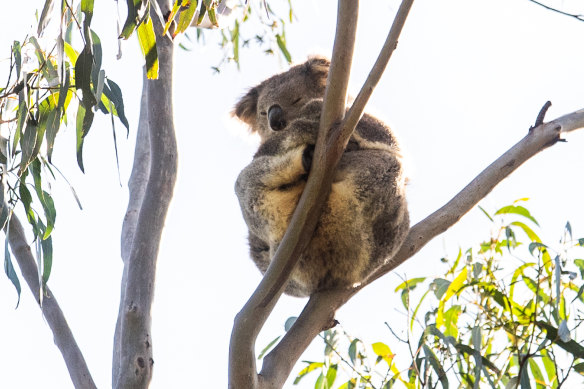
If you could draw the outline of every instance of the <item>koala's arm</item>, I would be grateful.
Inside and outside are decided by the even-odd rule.
[[[256,156],[248,166],[244,168],[238,177],[235,186],[236,194],[239,200],[243,215],[251,231],[263,240],[269,240],[268,236],[274,228],[273,223],[294,210],[297,201],[296,197],[300,195],[304,186],[307,172],[303,164],[303,155],[307,145],[298,145],[282,154]]]

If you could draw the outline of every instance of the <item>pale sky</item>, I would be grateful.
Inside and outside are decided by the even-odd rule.
[[[408,156],[410,214],[413,224],[440,207],[490,163],[525,135],[544,102],[552,100],[548,120],[584,107],[584,23],[552,13],[525,0],[417,0],[414,5],[397,49],[368,108],[395,129]],[[160,251],[153,316],[154,375],[151,388],[226,387],[227,353],[232,321],[259,281],[260,275],[248,256],[245,227],[232,186],[238,173],[251,159],[257,143],[227,115],[235,102],[248,88],[276,72],[286,69],[284,62],[255,50],[241,50],[241,71],[227,65],[218,77],[210,72],[221,56],[210,35],[206,48],[195,44],[190,53],[177,48],[175,72],[175,122],[179,145],[179,175]],[[119,236],[125,209],[141,87],[141,62],[135,39],[123,43],[124,58],[116,61],[115,3],[96,2],[93,27],[102,39],[105,73],[121,86],[131,129],[128,141],[121,135],[124,130],[117,122],[122,188],[118,180],[109,118],[99,114],[86,140],[84,152],[86,175],[80,173],[75,160],[75,130],[62,128],[57,140],[55,162],[77,190],[84,208],[80,212],[63,181],[52,185],[58,214],[54,236],[54,265],[49,283],[67,317],[99,388],[111,386],[111,353],[118,306],[122,264],[119,255]],[[519,198],[530,197],[528,207],[544,228],[540,235],[555,243],[568,219],[577,237],[583,236],[582,185],[584,130],[527,162],[480,203],[486,209],[492,211]],[[394,342],[383,321],[405,327],[399,297],[392,292],[401,276],[440,276],[444,270],[439,259],[488,237],[489,223],[479,210],[473,210],[456,225],[395,271],[365,289],[338,312],[337,317],[345,330],[369,344],[377,341]],[[19,308],[15,311],[16,293],[8,278],[0,275],[0,388],[72,388],[67,370],[28,288],[24,286]],[[310,54],[331,54],[337,3],[330,1],[294,2],[298,20],[287,28],[288,45],[295,61],[301,62]],[[356,95],[385,38],[399,1],[362,1],[351,92]],[[0,8],[4,20],[0,37],[0,81],[5,79],[11,41],[22,40],[34,21],[34,11],[25,3],[3,1]],[[257,341],[258,351],[282,332],[286,318],[298,315],[306,300],[283,296]],[[302,359],[321,360],[322,342],[317,340]],[[306,378],[304,387],[313,387],[316,375]],[[554,2],[568,7],[576,1]]]

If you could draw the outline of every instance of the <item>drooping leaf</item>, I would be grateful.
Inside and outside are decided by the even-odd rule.
[[[276,36],[277,45],[284,56],[287,62],[290,63],[292,62],[292,58],[286,46],[285,40],[282,35],[278,34]]]
[[[304,362],[309,364],[303,369],[299,372],[293,384],[296,385],[300,382],[302,378],[306,376],[309,373],[317,369],[324,367],[324,363],[322,362],[311,362],[305,361]]]
[[[14,57],[17,74],[17,78],[20,78],[22,63],[21,46],[20,42],[15,40],[13,43],[12,48],[13,53]]]
[[[512,214],[514,214],[522,216],[532,221],[535,225],[539,226],[538,222],[536,220],[525,207],[521,206],[511,205],[500,208],[497,212],[496,210],[495,215]]]
[[[107,81],[107,87],[104,87],[104,92],[108,98],[112,101],[115,106],[116,112],[119,119],[126,128],[129,135],[129,123],[125,115],[123,98],[121,89],[115,82],[108,78]]]
[[[191,24],[193,20],[196,13],[198,3],[197,0],[190,0],[188,3],[187,8],[180,12],[177,28],[177,33],[184,33]],[[184,0],[183,3],[184,5]]]
[[[269,342],[267,346],[263,348],[257,358],[259,360],[261,360],[264,356],[277,342],[280,338],[280,336],[278,336],[270,342]]]
[[[444,370],[440,362],[432,350],[425,344],[422,345],[423,349],[427,359],[437,375],[443,389],[449,389],[449,384],[448,379]]]
[[[81,90],[83,95],[82,104],[86,111],[90,111],[98,103],[91,89],[91,76],[93,67],[94,59],[92,51],[86,47],[85,47],[79,55],[75,64],[75,86],[77,90]]]
[[[140,46],[146,62],[147,78],[150,79],[157,79],[159,70],[158,57],[156,45],[156,39],[153,27],[152,19],[148,18],[138,26],[137,31]]]
[[[144,4],[142,0],[127,0],[128,11],[127,18],[123,27],[120,37],[128,39],[136,28],[139,22],[140,18],[139,14],[142,10]]]
[[[4,264],[5,272],[7,276],[10,280],[14,286],[17,292],[17,302],[16,307],[18,307],[20,299],[21,289],[20,282],[18,277],[12,264],[11,259],[8,242],[9,240],[9,228],[6,231],[5,241],[4,260]]]
[[[351,361],[354,365],[356,363],[357,353],[357,344],[361,341],[358,339],[353,339],[350,344],[348,350],[348,354]]]

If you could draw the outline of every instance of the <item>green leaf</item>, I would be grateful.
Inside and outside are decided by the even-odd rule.
[[[170,27],[175,18],[177,13],[181,7],[182,1],[183,0],[175,0],[174,4],[169,15],[167,16],[167,20],[164,27],[163,31],[163,35],[167,34]]]
[[[20,146],[22,151],[21,160],[19,171],[19,176],[26,169],[28,165],[35,156],[34,153],[37,137],[37,125],[33,120],[29,120],[21,137],[20,142]]]
[[[458,329],[457,324],[463,308],[459,305],[454,305],[444,313],[444,324],[446,328],[444,334],[447,336],[451,336],[454,338],[458,338]]]
[[[448,301],[451,297],[461,289],[467,279],[467,267],[464,267],[462,270],[449,286],[447,290],[443,299],[444,302]]]
[[[440,278],[436,278],[431,284],[430,287],[434,292],[437,299],[440,300],[444,294],[448,289],[451,283],[451,282],[445,279]]]
[[[510,205],[505,207],[504,207],[495,212],[495,215],[512,214],[514,214],[522,216],[530,220],[535,224],[539,226],[538,222],[536,220],[525,207],[521,206]]]
[[[405,281],[396,287],[395,292],[402,290],[401,297],[402,303],[407,310],[409,307],[409,292],[415,289],[418,284],[422,282],[427,278],[423,277],[420,277],[412,279]]]
[[[532,242],[536,242],[541,243],[541,239],[539,237],[530,227],[523,223],[518,221],[515,221],[511,223],[510,224],[518,227],[522,229],[531,241]]]
[[[50,236],[45,239],[41,240],[41,244],[43,257],[43,281],[45,284],[48,282],[51,272],[52,266],[53,254],[52,237]]]
[[[529,377],[528,370],[525,365],[525,367],[521,369],[520,382],[520,388],[523,389],[531,389],[531,386]]]
[[[101,42],[99,37],[92,29],[91,31],[92,43],[93,63],[91,71],[91,80],[95,97],[96,97],[98,101],[101,95],[102,94],[97,92],[98,87],[101,69],[102,59],[102,51]]]
[[[335,381],[336,380],[337,370],[337,365],[335,364],[330,366],[327,370],[326,377],[326,388],[328,389],[332,389]]]
[[[579,358],[584,359],[584,347],[579,343],[571,339],[569,342],[563,342],[558,336],[558,329],[554,327],[550,324],[543,321],[536,321],[535,324],[540,328],[545,330],[547,339],[551,340],[552,342],[556,342],[557,345],[574,356],[575,358]]]
[[[129,123],[125,115],[123,98],[121,89],[115,82],[108,78],[107,81],[107,87],[104,87],[104,93],[110,100],[115,106],[116,113],[119,119],[126,128],[127,129],[127,133],[129,136]]]
[[[575,258],[574,263],[579,269],[581,277],[584,278],[584,259],[576,259]]]
[[[127,0],[128,12],[126,20],[120,36],[121,38],[128,39],[136,28],[140,19],[139,14],[142,10],[144,4],[142,0]]]
[[[544,378],[540,368],[539,367],[536,361],[532,358],[531,357],[528,361],[530,370],[533,377],[535,381],[537,389],[545,389],[547,385]]]
[[[494,222],[493,218],[490,216],[488,212],[479,205],[477,207],[482,211],[491,222]]]
[[[317,369],[324,367],[324,363],[322,362],[314,362],[302,361],[309,364],[303,369],[299,372],[293,384],[296,385],[301,381],[301,379],[309,373]]]
[[[257,358],[259,360],[261,360],[264,356],[273,346],[280,338],[280,336],[278,336],[270,342],[269,343],[266,347],[264,347]]]
[[[290,330],[290,329],[293,325],[297,319],[297,317],[296,316],[292,316],[287,319],[284,325],[285,330],[286,332]]]
[[[551,384],[552,383],[556,380],[557,376],[555,365],[553,360],[549,357],[549,353],[546,349],[542,349],[541,351],[542,357],[542,361],[547,374],[548,380]]]
[[[427,359],[432,367],[436,373],[441,384],[443,389],[448,389],[449,383],[445,372],[443,368],[438,359],[432,350],[425,344],[422,345],[423,349]]]
[[[91,77],[94,60],[92,50],[85,47],[79,55],[75,64],[75,86],[77,90],[81,90],[83,95],[82,103],[85,110],[90,111],[98,103],[91,89]]]
[[[41,12],[41,16],[39,19],[39,21],[37,29],[37,34],[39,37],[43,35],[43,31],[44,31],[51,18],[49,16],[53,7],[53,0],[46,0],[45,2],[45,6],[43,7],[43,11]]]
[[[358,339],[354,339],[350,344],[348,350],[348,354],[353,365],[354,364],[356,363],[357,353],[357,344],[361,341]]]
[[[197,0],[190,0],[188,3],[187,8],[180,13],[179,18],[177,25],[177,33],[184,33],[191,24],[194,18],[196,12],[197,6]],[[184,0],[183,3],[184,5]]]
[[[291,63],[292,61],[291,55],[287,49],[285,41],[282,35],[278,34],[276,36],[277,45],[284,56],[288,63]]]
[[[9,229],[7,229],[5,239],[5,249],[4,266],[5,272],[7,276],[10,280],[14,286],[17,292],[17,296],[18,296],[17,300],[16,309],[18,307],[20,299],[21,292],[21,288],[20,284],[19,279],[12,264],[10,254],[8,240],[9,242]]]
[[[157,79],[159,70],[158,58],[156,44],[156,39],[153,27],[152,21],[149,17],[137,27],[137,32],[140,46],[146,62],[147,78],[150,79]]]
[[[15,40],[13,43],[12,50],[14,56],[16,69],[17,73],[17,79],[19,79],[22,65],[21,46],[20,42]]]
[[[76,63],[79,56],[79,52],[72,47],[69,43],[65,42],[64,45],[64,51],[71,63],[75,64]]]
[[[392,361],[395,355],[391,350],[387,344],[380,342],[376,342],[371,345],[374,352],[377,355],[382,359],[388,364],[388,368],[392,366]]]
[[[77,113],[76,124],[76,141],[77,161],[80,168],[83,173],[84,169],[82,153],[84,139],[93,120],[94,113],[90,110],[86,110],[82,105],[79,105]]]
[[[575,364],[573,367],[573,369],[577,372],[582,375],[584,375],[584,362],[580,362],[582,363]]]

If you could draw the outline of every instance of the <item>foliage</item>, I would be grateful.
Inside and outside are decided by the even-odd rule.
[[[34,237],[41,284],[45,285],[50,275],[52,264],[52,233],[56,219],[56,208],[48,186],[60,170],[51,162],[57,134],[62,125],[73,124],[76,128],[76,154],[79,167],[84,172],[83,145],[93,123],[95,113],[99,111],[111,117],[114,145],[116,141],[115,116],[122,123],[129,136],[129,122],[125,115],[121,89],[102,69],[102,47],[98,34],[91,29],[94,7],[94,0],[61,0],[58,13],[53,12],[55,0],[46,0],[39,18],[37,30],[20,41],[15,40],[10,51],[10,69],[4,88],[0,88],[0,172],[2,176],[1,201],[0,225],[9,235],[8,222],[18,204],[22,204]],[[240,39],[240,25],[256,14],[264,28],[262,34],[255,36],[259,44],[265,39],[275,42],[287,59],[291,60],[285,45],[284,20],[278,17],[264,1],[256,1],[249,5],[241,2],[235,7],[240,9],[239,18],[233,19],[233,27],[219,30],[221,48],[227,53],[225,58],[234,60],[239,66],[239,48],[249,46],[250,39]],[[158,78],[158,59],[153,18],[162,16],[155,0],[127,0],[128,14],[121,30],[120,39],[129,39],[135,31],[144,56],[148,78]],[[218,25],[220,1],[176,0],[166,26],[167,30],[174,19],[179,23],[172,32],[173,36],[183,32],[193,23],[199,25],[206,14],[213,27]],[[21,286],[11,260],[9,247],[5,244],[4,269],[20,296]],[[43,36],[54,24],[58,29],[55,37],[47,38]],[[288,0],[290,22],[294,16]],[[202,37],[201,29],[197,29],[197,36]]]
[[[90,27],[93,14],[93,1],[82,0],[75,11],[67,1],[61,1],[59,31],[56,38],[44,48],[40,45],[46,41],[42,37],[51,19],[53,0],[47,0],[39,19],[37,31],[21,41],[13,41],[10,57],[10,71],[4,88],[0,88],[0,126],[1,136],[0,159],[2,179],[2,212],[0,216],[0,224],[9,235],[8,221],[19,202],[23,207],[34,236],[41,284],[45,284],[50,275],[52,264],[52,243],[51,236],[56,220],[56,208],[48,188],[58,169],[51,163],[56,137],[61,125],[66,124],[74,114],[76,127],[76,154],[80,169],[84,171],[82,154],[84,140],[90,130],[96,110],[113,116],[117,116],[128,130],[129,125],[124,113],[124,106],[120,89],[114,81],[106,77],[105,72],[101,67],[102,51],[99,37]],[[8,248],[6,245],[4,262],[6,272],[20,295],[20,284],[11,262]]]
[[[584,260],[577,257],[583,253],[584,239],[573,239],[570,222],[566,224],[558,249],[543,243],[535,230],[539,224],[519,199],[514,203],[498,210],[492,215],[484,213],[493,223],[492,235],[477,246],[462,250],[452,259],[442,258],[447,267],[444,277],[418,277],[405,280],[396,287],[406,312],[407,321],[401,337],[386,323],[397,342],[390,347],[388,342],[377,342],[368,347],[361,341],[337,329],[329,330],[321,335],[326,345],[323,362],[306,362],[306,367],[298,373],[296,383],[313,371],[320,372],[314,388],[389,388],[393,387],[418,388],[448,388],[452,385],[467,388],[558,388],[569,385],[567,378],[583,381],[576,376],[584,374],[584,350],[577,330],[583,321],[584,283]],[[337,371],[342,368],[350,378],[341,384],[337,382]]]

